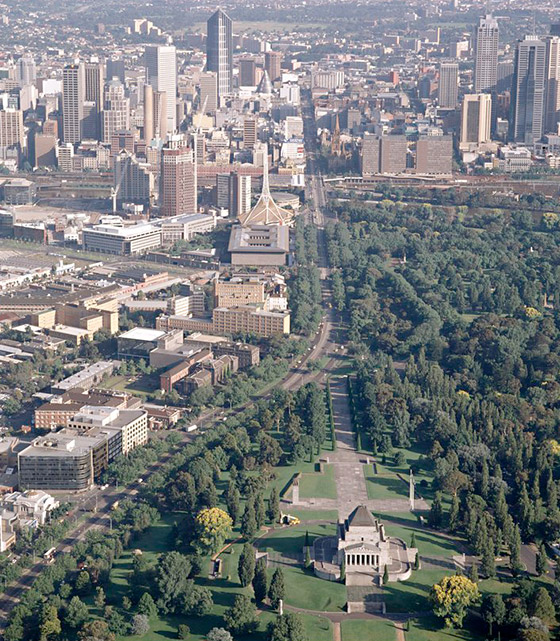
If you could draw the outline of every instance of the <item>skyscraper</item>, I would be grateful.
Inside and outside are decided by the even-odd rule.
[[[256,86],[256,62],[254,58],[244,58],[239,61],[239,86]]]
[[[233,46],[232,21],[226,13],[219,8],[207,21],[207,70],[217,73],[217,87],[218,99],[232,92],[233,60]]]
[[[488,92],[492,92],[495,88],[497,81],[498,47],[499,47],[499,28],[497,20],[490,14],[480,19],[476,33],[475,54],[475,93]]]
[[[546,39],[546,87],[545,100],[544,123],[544,133],[556,133],[558,124],[560,121],[560,37],[556,36],[551,36]]]
[[[268,73],[269,79],[273,82],[281,77],[281,72],[282,52],[278,51],[269,51],[265,53],[265,69]]]
[[[480,93],[476,94],[465,95],[463,100],[461,126],[460,149],[463,151],[474,151],[481,145],[491,141],[491,132],[492,100],[489,94]]]
[[[106,84],[104,98],[103,123],[103,141],[110,144],[113,134],[117,131],[128,130],[130,125],[129,108],[129,99],[125,97],[124,86],[117,78],[114,78]]]
[[[34,60],[31,54],[25,54],[17,61],[16,68],[16,77],[21,87],[35,83],[36,78],[36,68]]]
[[[93,61],[84,65],[85,95],[85,101],[95,103],[95,118],[93,135],[87,136],[99,140],[100,140],[102,135],[102,120],[101,113],[103,106],[104,67],[101,63]]]
[[[67,65],[63,71],[63,138],[65,143],[76,143],[80,141],[82,136],[82,130],[83,110],[85,98],[85,77],[83,64],[80,63]]]
[[[439,73],[439,88],[438,92],[439,106],[445,108],[454,109],[457,107],[458,99],[458,80],[459,68],[457,63],[441,63]]]
[[[162,162],[160,178],[160,211],[162,216],[172,216],[197,213],[197,179],[196,164],[193,149],[188,147],[184,136],[175,135],[170,138],[162,150]]]
[[[171,134],[176,130],[176,106],[177,84],[177,73],[176,50],[174,45],[150,45],[145,47],[145,61],[147,81],[156,91],[166,93],[166,133]]]
[[[511,105],[512,115],[510,122],[510,139],[530,145],[535,143],[542,137],[543,131],[546,78],[546,43],[535,36],[531,35],[518,43],[516,51]]]
[[[217,74],[213,72],[208,72],[200,75],[200,106],[201,110],[206,104],[205,113],[209,113],[212,114],[216,112],[218,103],[217,80]]]

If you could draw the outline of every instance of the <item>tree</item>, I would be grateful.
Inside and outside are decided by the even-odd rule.
[[[235,525],[239,517],[240,507],[240,494],[234,481],[229,481],[226,497],[226,504],[228,512],[232,520],[232,524]]]
[[[521,540],[520,529],[517,523],[514,528],[513,536],[510,545],[510,566],[513,574],[516,575],[522,570],[521,557],[520,559],[521,547]]]
[[[459,509],[460,505],[458,496],[457,494],[453,494],[450,508],[448,518],[448,523],[450,531],[453,532],[457,529],[458,523],[459,513]]]
[[[430,600],[433,606],[434,614],[443,619],[447,627],[461,627],[468,608],[479,600],[479,593],[478,586],[468,578],[462,575],[444,576],[440,582],[433,585],[430,592]]]
[[[256,608],[248,596],[242,595],[236,595],[233,606],[224,613],[224,621],[226,628],[235,635],[242,635],[249,634],[255,631],[258,626],[258,622]]]
[[[506,612],[506,607],[502,596],[498,594],[487,594],[484,598],[482,603],[481,612],[482,617],[489,626],[489,637],[492,637],[492,632],[493,624],[501,625],[505,618]]]
[[[215,507],[201,510],[197,515],[195,520],[198,538],[198,543],[205,551],[213,554],[219,551],[222,547],[233,525],[232,518],[223,510]]]
[[[257,562],[255,572],[252,583],[254,593],[257,604],[261,604],[265,599],[267,595],[268,587],[266,563],[263,558]]]
[[[307,636],[301,619],[299,615],[294,613],[286,613],[276,618],[276,620],[269,623],[267,629],[267,641],[307,641]]]
[[[130,630],[130,625],[120,613],[115,609],[111,608],[110,612],[105,616],[110,632],[118,636],[124,636],[128,634]]]
[[[176,551],[171,551],[161,556],[155,570],[154,582],[157,589],[158,597],[157,603],[159,608],[165,613],[170,612],[175,612],[176,609],[183,606],[183,600],[185,594],[189,588],[189,577],[192,567],[189,557]]]
[[[388,570],[386,565],[384,566],[383,567],[383,585],[387,585],[388,582],[389,584],[389,570]]]
[[[189,588],[184,596],[183,605],[184,612],[192,616],[203,616],[209,613],[212,608],[213,604],[212,592],[208,588],[194,585],[193,581],[189,581]]]
[[[149,618],[157,616],[157,607],[152,597],[148,592],[144,592],[140,598],[137,607],[137,613],[145,615]]]
[[[347,557],[343,556],[340,568],[340,581],[341,583],[345,583],[346,575],[346,558]]]
[[[545,549],[542,543],[539,546],[537,555],[536,556],[536,572],[539,577],[547,573],[548,567],[548,561]]]
[[[61,634],[62,628],[57,609],[54,605],[45,604],[41,610],[39,630],[41,641],[47,641],[50,639],[58,637]]]
[[[80,641],[89,641],[93,640],[98,641],[115,641],[115,634],[111,632],[107,623],[101,620],[95,620],[84,624],[78,635]]]
[[[482,555],[481,568],[483,575],[487,578],[494,578],[496,575],[495,559],[494,544],[492,540],[488,538],[486,538]]]
[[[285,590],[285,584],[283,570],[279,567],[275,569],[272,577],[268,593],[272,608],[277,609],[279,606],[280,600],[284,600]]]
[[[271,491],[268,503],[267,516],[270,523],[274,524],[279,522],[280,513],[279,502],[279,496],[276,487],[273,487]]]
[[[436,528],[440,527],[442,523],[443,519],[443,512],[442,497],[440,492],[436,492],[428,517],[428,521],[430,526]]]
[[[184,624],[180,624],[178,627],[177,634],[177,638],[184,641],[188,640],[190,635],[190,629],[188,625]]]
[[[147,616],[143,614],[135,614],[132,619],[131,632],[133,635],[137,635],[141,636],[149,632],[150,628],[149,620]]]
[[[105,597],[105,592],[101,586],[97,586],[95,595],[94,600],[95,605],[100,609],[101,609],[105,606],[106,596]]]
[[[257,530],[257,525],[254,502],[250,500],[248,500],[245,507],[241,522],[241,532],[244,537],[248,540],[252,539],[255,535]]]
[[[70,628],[77,629],[89,618],[89,611],[87,606],[78,596],[74,596],[67,605],[64,619],[65,625],[69,626]]]
[[[83,595],[87,595],[91,590],[91,582],[89,573],[83,569],[78,575],[76,579],[75,585],[75,589],[77,593]]]
[[[122,598],[122,607],[125,611],[129,611],[131,609],[132,605],[130,598],[127,596],[125,594]]]
[[[233,641],[233,637],[229,631],[223,628],[219,628],[215,627],[210,630],[206,636],[206,641]]]
[[[553,602],[547,589],[541,586],[537,591],[530,610],[532,616],[539,618],[547,624],[551,624],[554,620],[556,614]]]
[[[255,573],[255,552],[253,547],[250,543],[245,543],[239,558],[238,567],[238,574],[240,582],[243,587],[247,587],[253,580]]]

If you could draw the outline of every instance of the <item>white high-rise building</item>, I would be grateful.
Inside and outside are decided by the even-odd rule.
[[[465,95],[462,108],[460,147],[461,151],[474,151],[481,145],[490,142],[491,138],[491,123],[492,101],[490,94],[481,93]]]
[[[173,134],[177,126],[176,109],[177,83],[177,73],[176,50],[175,46],[171,45],[150,45],[145,48],[146,81],[153,87],[155,91],[165,93],[166,98],[167,134]]]
[[[67,65],[63,71],[63,136],[64,142],[71,143],[75,143],[80,142],[82,135],[82,129],[83,113],[85,98],[85,75],[83,63]]]
[[[125,97],[124,87],[118,78],[114,78],[106,84],[104,98],[103,123],[103,141],[109,144],[115,131],[126,130],[130,128],[130,116],[129,99]]]
[[[499,28],[497,20],[490,14],[489,14],[480,19],[476,33],[475,54],[475,93],[487,92],[491,92],[495,89],[497,82],[498,50],[499,44]]]
[[[36,68],[34,60],[31,54],[25,54],[17,61],[16,68],[16,77],[21,87],[28,85],[34,84],[36,80]]]

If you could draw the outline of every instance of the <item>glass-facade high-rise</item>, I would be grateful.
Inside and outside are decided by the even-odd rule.
[[[223,10],[219,9],[207,20],[207,70],[217,73],[217,91],[219,99],[232,92],[233,62],[233,46],[232,21]]]

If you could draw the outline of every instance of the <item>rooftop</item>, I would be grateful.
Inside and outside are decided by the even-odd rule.
[[[147,328],[136,327],[127,331],[120,335],[119,338],[130,339],[128,340],[147,341],[149,342],[157,340],[165,335],[164,331]]]

